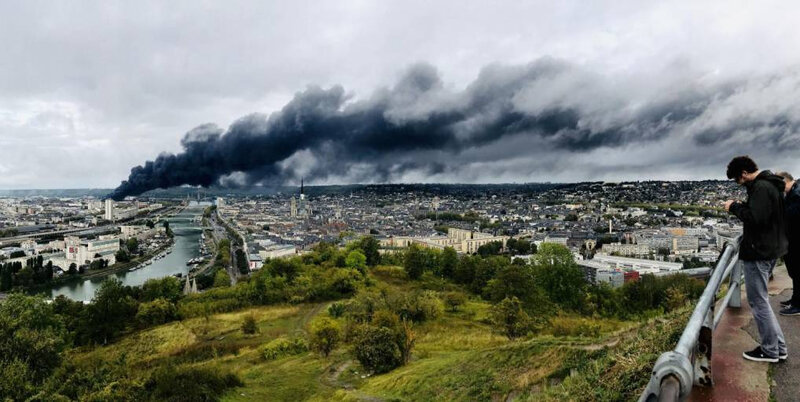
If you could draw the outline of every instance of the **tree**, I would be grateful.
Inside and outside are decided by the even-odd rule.
[[[346,256],[345,263],[346,267],[356,269],[360,272],[364,273],[367,265],[367,257],[361,252],[357,250],[353,250]]]
[[[377,373],[385,373],[401,365],[403,360],[403,357],[397,343],[397,335],[392,329],[367,325],[360,330],[356,337],[353,347],[353,353],[361,365],[367,369]]]
[[[212,287],[229,287],[231,284],[230,276],[228,274],[225,269],[218,269],[214,276],[214,281]]]
[[[320,317],[311,323],[309,344],[311,348],[326,357],[333,351],[338,344],[341,338],[341,329],[339,323],[332,319],[327,317]]]
[[[128,252],[123,249],[119,249],[115,254],[116,261],[119,262],[124,263],[130,261],[130,256]]]
[[[43,298],[16,293],[12,293],[0,305],[0,379],[0,394],[5,398],[13,398],[17,400],[25,400],[32,393],[36,386],[46,379],[61,363],[61,353],[66,343],[65,338],[66,334],[62,320],[55,314],[51,305],[45,302]]]
[[[483,245],[479,247],[477,251],[478,255],[483,256],[481,257],[486,257],[490,255],[499,255],[503,247],[502,242],[498,241],[494,241]]]
[[[70,275],[74,275],[77,274],[77,266],[74,262],[69,265],[68,272],[66,272]]]
[[[458,311],[460,307],[466,303],[467,299],[466,295],[463,293],[454,291],[445,293],[443,299],[444,303],[449,311],[454,312]]]
[[[404,268],[409,278],[415,280],[420,278],[425,269],[426,264],[425,259],[426,257],[424,252],[417,244],[412,244],[405,253]]]
[[[152,301],[140,304],[135,317],[137,322],[142,327],[146,327],[160,325],[174,320],[178,318],[177,308],[174,304],[163,298],[159,298]]]
[[[176,303],[182,296],[182,288],[181,281],[177,278],[170,276],[162,278],[156,278],[148,279],[142,286],[141,301],[151,301],[162,298],[172,303]]]
[[[130,237],[126,242],[126,247],[129,253],[133,254],[137,253],[139,245],[139,242],[137,238],[133,237]]]
[[[379,243],[374,237],[370,236],[363,236],[359,242],[358,246],[362,251],[366,258],[366,264],[369,266],[375,266],[381,263],[381,256],[379,253]]]
[[[530,319],[526,312],[522,308],[522,303],[516,297],[504,298],[501,302],[493,306],[491,310],[491,314],[493,323],[498,326],[509,339],[517,338],[526,334],[531,327],[530,323]]]
[[[88,316],[87,331],[90,335],[91,340],[105,344],[119,334],[134,317],[136,313],[137,305],[129,294],[129,289],[122,285],[121,281],[114,277],[110,277],[101,284],[87,310]]]
[[[534,249],[533,253],[535,253],[535,245],[524,239],[512,239],[507,240],[506,247],[512,255],[522,255],[531,254],[532,246],[533,244]]]
[[[444,248],[444,249],[440,255],[439,264],[439,268],[440,274],[444,277],[448,278],[452,278],[456,270],[457,266],[459,262],[458,256],[454,248],[449,246]]]
[[[12,267],[8,264],[2,264],[0,267],[0,291],[7,291],[11,289],[13,285],[13,278]]]
[[[293,260],[281,258],[277,258],[269,261],[267,265],[267,269],[270,274],[274,276],[283,276],[291,283],[299,273],[300,269],[297,262]]]
[[[534,260],[534,267],[533,271],[536,284],[542,287],[551,301],[567,308],[578,309],[584,298],[584,291],[586,283],[582,269],[575,264],[571,252],[564,246],[551,243],[543,243]]]
[[[397,342],[401,357],[401,363],[404,365],[408,363],[410,359],[412,350],[416,341],[416,335],[413,329],[413,322],[403,319],[398,330]]]

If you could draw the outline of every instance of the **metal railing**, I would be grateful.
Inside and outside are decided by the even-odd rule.
[[[713,385],[710,365],[713,333],[722,318],[727,307],[741,307],[742,268],[738,258],[740,238],[725,245],[705,288],[674,350],[662,354],[655,363],[649,383],[639,400],[641,402],[686,400],[694,385],[709,386]],[[726,277],[730,277],[728,290],[722,301],[718,313],[714,313],[717,294]]]

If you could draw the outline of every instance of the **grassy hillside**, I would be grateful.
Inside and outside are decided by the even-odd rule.
[[[633,398],[646,383],[648,371],[659,354],[675,342],[686,316],[685,308],[646,324],[571,316],[557,316],[559,325],[586,324],[599,328],[598,336],[584,337],[554,336],[560,332],[551,326],[535,337],[511,340],[497,332],[488,319],[490,304],[473,296],[459,311],[445,313],[438,319],[415,324],[416,342],[409,363],[384,374],[370,375],[353,358],[348,345],[342,344],[326,358],[310,351],[269,361],[263,357],[261,346],[279,337],[305,337],[312,319],[327,315],[328,303],[289,304],[249,308],[234,312],[182,320],[133,333],[108,346],[71,350],[69,358],[77,367],[89,370],[104,365],[123,364],[132,376],[143,375],[160,367],[198,367],[220,372],[233,372],[243,384],[227,391],[222,396],[223,401],[274,400],[278,401],[433,400],[449,401],[514,400],[614,400]],[[407,281],[390,269],[382,269],[370,275],[375,285],[406,292],[422,287],[431,288],[431,283]],[[258,332],[246,336],[240,327],[247,316],[255,317]]]

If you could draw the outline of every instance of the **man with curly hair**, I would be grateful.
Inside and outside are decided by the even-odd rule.
[[[727,167],[727,177],[747,189],[747,202],[729,200],[725,202],[725,209],[742,221],[744,229],[739,254],[744,273],[746,294],[760,335],[761,345],[752,350],[743,353],[743,357],[748,360],[775,363],[788,357],[784,336],[777,319],[770,305],[767,286],[770,275],[778,259],[786,254],[788,245],[785,229],[784,193],[785,185],[783,178],[774,174],[767,170],[759,170],[755,162],[748,156],[739,156],[732,159]]]

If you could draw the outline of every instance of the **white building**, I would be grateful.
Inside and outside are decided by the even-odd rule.
[[[108,261],[109,265],[116,263],[115,253],[119,250],[119,239],[115,236],[106,235],[93,240],[83,240],[75,236],[69,236],[65,237],[65,259],[75,262],[78,265],[83,265],[100,258]]]
[[[277,258],[296,255],[296,246],[292,245],[274,245],[262,250],[258,251],[258,256],[263,260],[271,258]],[[260,263],[258,267],[260,269]]]
[[[112,199],[106,199],[105,202],[105,210],[104,219],[105,219],[109,221],[114,221],[115,219],[114,208],[115,207],[114,202]]]
[[[602,247],[602,251],[605,253],[610,254],[614,253],[623,256],[645,256],[650,253],[650,249],[648,245],[644,244],[631,244],[612,243],[608,244],[604,244]]]
[[[682,269],[683,265],[682,263],[675,263],[663,261],[650,260],[606,255],[602,254],[596,254],[593,259],[596,262],[605,264],[612,269],[619,269],[625,271],[635,271],[646,272],[654,269],[660,271],[674,271]]]

